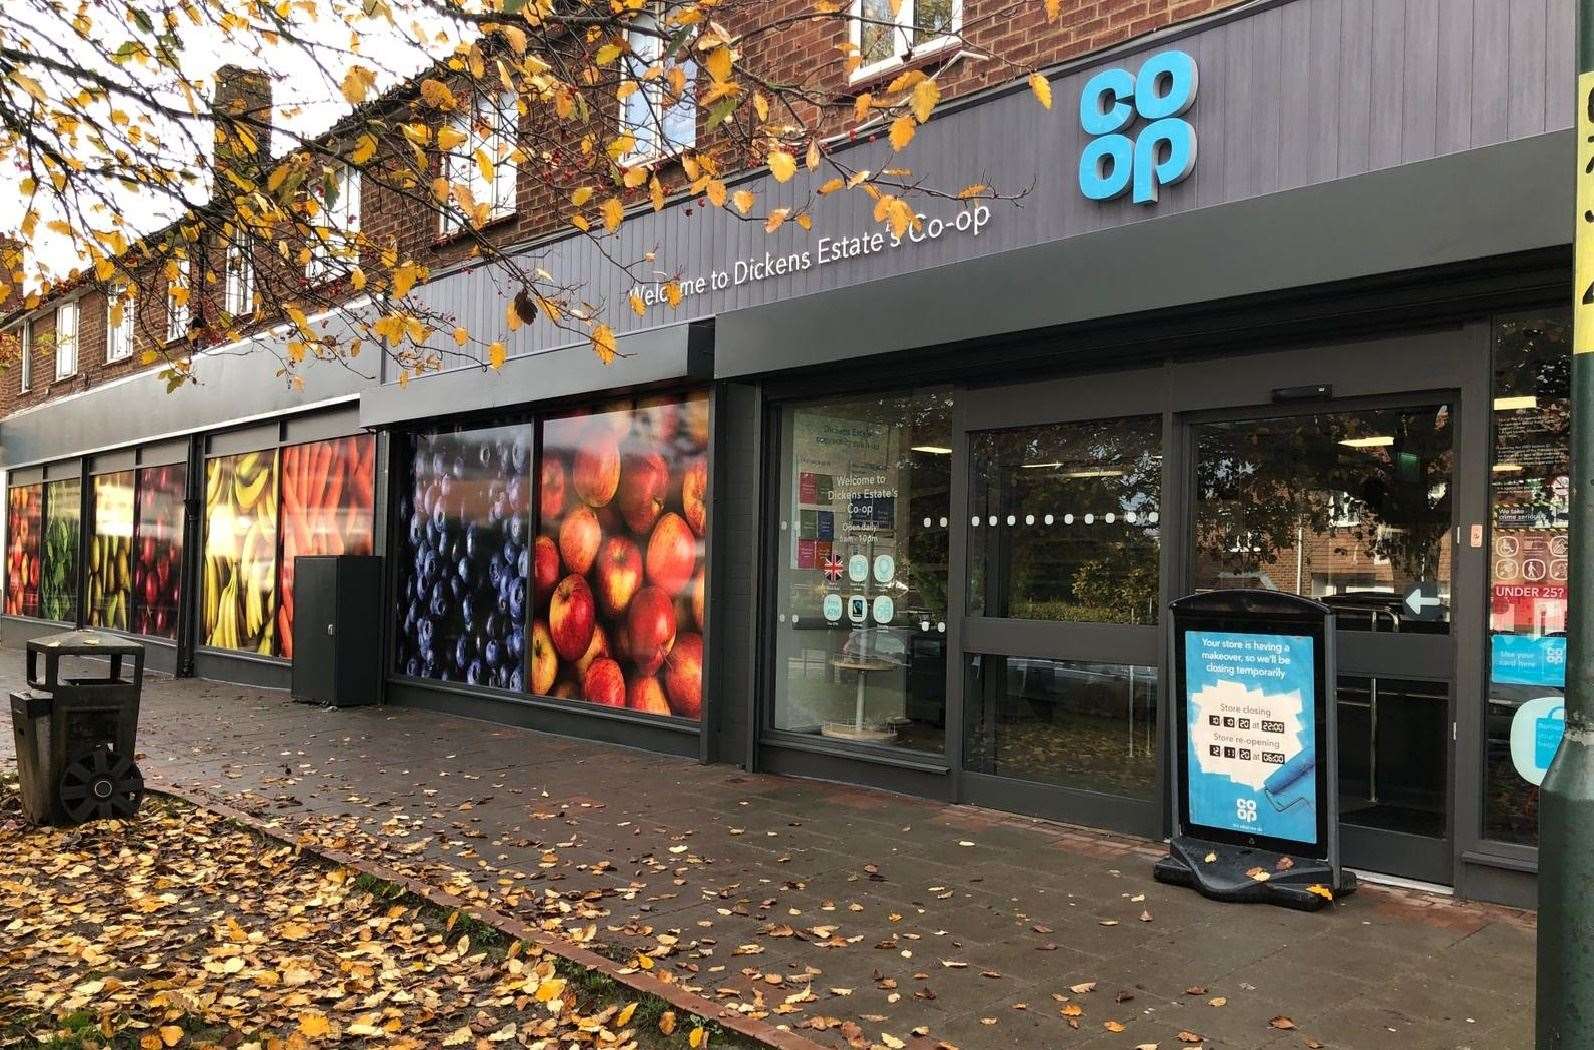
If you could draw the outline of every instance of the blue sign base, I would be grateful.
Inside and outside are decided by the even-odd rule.
[[[1265,850],[1214,843],[1186,837],[1176,837],[1170,841],[1170,855],[1156,864],[1153,877],[1160,882],[1193,888],[1209,899],[1226,902],[1266,903],[1312,912],[1355,890],[1357,883],[1355,873],[1341,869],[1337,883],[1333,867],[1327,861],[1296,857]]]

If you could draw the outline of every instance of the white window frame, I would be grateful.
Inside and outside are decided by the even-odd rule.
[[[627,166],[658,162],[675,156],[696,146],[697,110],[692,94],[697,77],[697,64],[690,59],[674,64],[685,72],[686,95],[667,108],[665,104],[670,65],[664,66],[661,75],[651,80],[643,78],[647,70],[660,62],[664,40],[647,33],[627,33],[629,53],[622,58],[622,72],[638,84],[639,88],[619,103],[619,124],[635,141],[633,148],[619,162]],[[635,22],[655,24],[661,6],[654,4],[637,16]],[[672,134],[672,123],[677,125],[687,115],[691,121],[689,134]],[[640,115],[632,111],[638,104],[646,110]]]
[[[248,233],[239,231],[228,242],[225,255],[224,274],[223,311],[232,318],[245,317],[253,313],[254,274],[252,262],[252,242]]]
[[[517,95],[513,91],[501,90],[491,94],[479,92],[468,108],[451,122],[451,126],[466,136],[462,145],[442,155],[444,174],[450,183],[466,186],[475,204],[488,203],[486,222],[491,223],[513,215],[517,207],[518,163],[514,152],[518,149],[520,118]],[[445,236],[459,232],[470,224],[457,202],[450,202],[440,209],[440,231]],[[493,166],[493,179],[483,178],[476,155],[479,149]]]
[[[309,224],[314,228],[336,231],[324,239],[318,235],[312,235],[305,277],[317,285],[337,276],[344,265],[352,269],[356,261],[346,257],[351,248],[351,242],[360,229],[361,215],[361,183],[358,169],[349,164],[340,163],[333,177],[338,186],[335,203],[330,207],[321,198],[325,181],[324,173],[314,178],[311,193],[317,197],[319,206],[315,219]],[[335,221],[328,220],[335,213]]]
[[[167,279],[165,341],[169,343],[176,342],[186,338],[190,326],[195,292],[191,278],[190,260],[185,257],[173,261],[177,264],[178,274],[177,280]],[[186,288],[187,295],[184,302],[178,303],[174,294],[175,287]]]
[[[956,43],[957,37],[950,35],[941,35],[927,39],[916,46],[913,44],[915,0],[901,0],[895,19],[896,30],[893,35],[896,45],[892,55],[872,62],[864,62],[850,74],[850,82],[868,80],[915,59],[938,52]],[[851,17],[849,21],[849,39],[857,55],[862,59],[862,12],[864,0],[851,0]],[[954,34],[961,30],[963,11],[963,0],[952,0],[952,29]]]
[[[127,359],[133,352],[135,301],[126,287],[106,289],[106,362],[112,363]],[[120,297],[123,315],[119,325],[113,324],[112,315]]]
[[[20,322],[15,329],[18,333],[19,343],[20,369],[20,379],[19,392],[24,393],[28,392],[32,385],[32,320],[28,318]]]
[[[75,299],[58,305],[55,312],[54,350],[55,354],[55,379],[60,380],[69,378],[77,374],[80,334],[80,303]]]

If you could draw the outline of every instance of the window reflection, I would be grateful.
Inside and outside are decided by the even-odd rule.
[[[971,565],[968,610],[975,615],[1075,622],[1156,623],[1158,610],[1161,458],[1161,418],[1148,416],[1051,425],[972,435],[969,540]]]
[[[773,728],[849,742],[936,752],[944,751],[948,547],[952,398],[946,391],[929,390],[807,402],[787,408],[782,415],[782,465]]]
[[[1450,407],[1442,405],[1427,408],[1314,413],[1269,419],[1214,423],[1195,427],[1198,460],[1195,517],[1195,587],[1204,589],[1241,587],[1280,590],[1320,599],[1334,608],[1340,630],[1446,633],[1450,614],[1453,440]]]
[[[1156,718],[1158,681],[1156,667],[978,655],[970,657],[965,760],[970,771],[1149,800],[1155,797],[1157,731]]]
[[[1570,318],[1566,310],[1501,318],[1496,322],[1493,346],[1492,460],[1490,478],[1490,541],[1489,674],[1484,832],[1489,839],[1536,844],[1538,787],[1523,774],[1545,768],[1559,743],[1565,682],[1570,454]]]

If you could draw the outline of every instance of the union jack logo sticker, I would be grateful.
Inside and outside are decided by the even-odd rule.
[[[831,554],[826,556],[823,563],[823,573],[827,580],[834,581],[839,581],[842,577],[844,570],[844,561],[839,555]]]

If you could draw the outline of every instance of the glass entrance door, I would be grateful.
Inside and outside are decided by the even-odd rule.
[[[1333,608],[1337,631],[1339,780],[1342,852],[1347,865],[1441,883],[1451,881],[1450,806],[1454,664],[1451,630],[1455,455],[1452,403],[1404,404],[1370,403],[1369,407],[1322,405],[1291,413],[1275,408],[1190,425],[1191,492],[1189,582],[1192,591],[1258,587],[1316,598]]]

